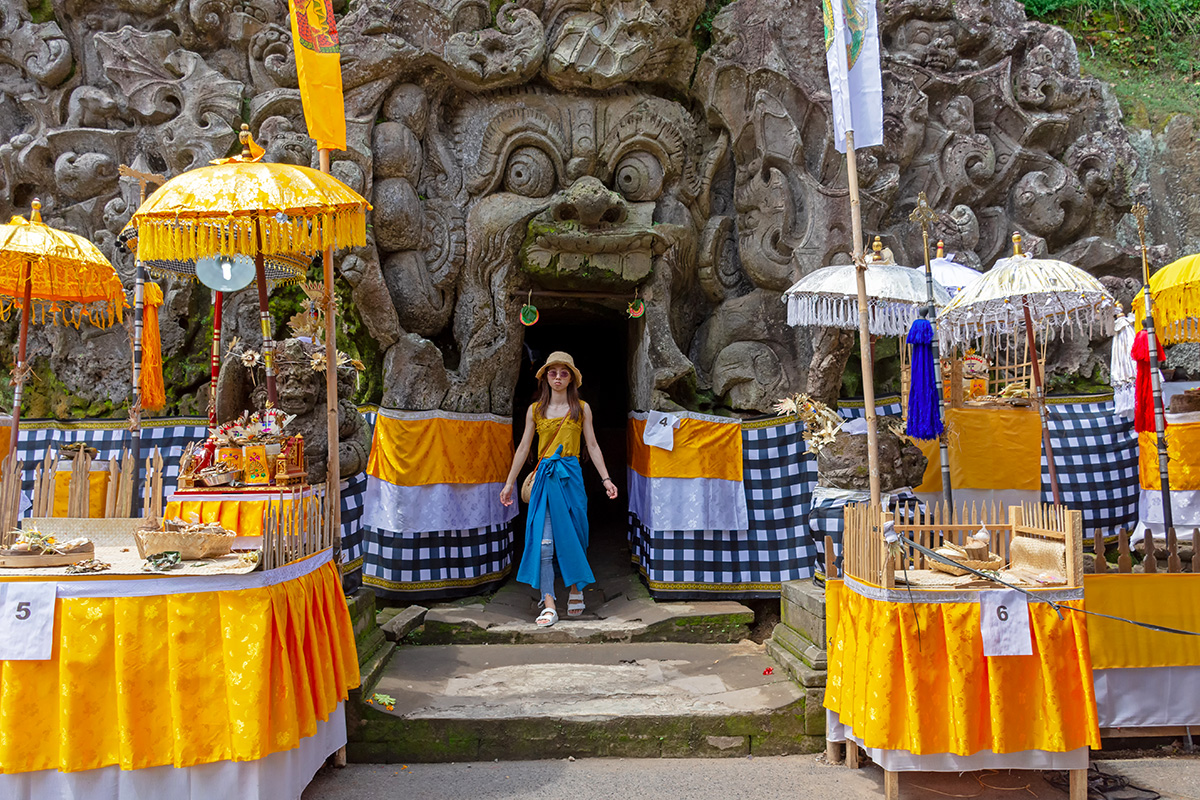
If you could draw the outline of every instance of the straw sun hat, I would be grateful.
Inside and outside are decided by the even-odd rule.
[[[562,365],[568,368],[572,373],[574,377],[576,387],[579,388],[582,383],[582,376],[571,355],[562,351],[555,351],[550,354],[545,363],[536,373],[536,377],[540,380],[544,375],[547,369],[553,365]]]

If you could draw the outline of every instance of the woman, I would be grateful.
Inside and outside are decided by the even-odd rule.
[[[552,353],[538,372],[539,388],[536,400],[526,414],[525,428],[500,498],[504,505],[512,505],[515,479],[530,451],[534,432],[538,433],[539,457],[528,505],[525,546],[518,572],[518,580],[539,590],[544,609],[535,620],[538,627],[549,627],[558,621],[554,592],[555,560],[569,591],[567,614],[575,618],[584,612],[583,587],[595,581],[586,557],[588,538],[587,507],[579,461],[581,434],[610,499],[617,498],[617,487],[610,478],[595,437],[590,407],[579,399],[578,390],[583,380],[569,353],[557,351]]]

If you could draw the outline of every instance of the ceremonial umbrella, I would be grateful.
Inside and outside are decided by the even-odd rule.
[[[939,255],[930,261],[930,271],[935,282],[941,285],[952,296],[962,289],[971,285],[982,277],[982,273],[970,267],[954,261],[952,253],[947,258],[943,253],[943,243],[939,241],[937,251]]]
[[[928,301],[926,279],[923,271],[883,261],[881,240],[876,236],[873,256],[867,260],[866,285],[868,300],[868,328],[871,335],[903,337]],[[819,269],[805,276],[783,293],[787,306],[788,324],[795,326],[832,327],[850,330],[858,330],[859,322],[857,303],[856,269],[854,265],[836,265]],[[941,306],[949,302],[951,298],[939,284],[934,289],[934,302]]]
[[[32,315],[44,323],[47,315],[77,327],[86,319],[96,326],[107,327],[122,319],[122,310],[126,302],[122,284],[113,266],[94,244],[80,236],[53,228],[42,222],[39,201],[33,200],[30,220],[15,216],[8,225],[0,225],[0,317],[6,318],[14,307],[22,309],[19,333],[17,362],[13,378],[15,387],[9,453],[16,454],[23,386],[29,371],[26,361],[28,326]]]
[[[1152,299],[1151,305],[1158,344],[1166,346],[1187,342],[1200,342],[1200,253],[1181,258],[1162,268],[1149,277],[1148,284]],[[1145,286],[1132,301],[1135,318],[1139,326],[1146,315]]]
[[[980,280],[958,292],[937,317],[938,335],[944,348],[977,340],[997,346],[1002,337],[1008,337],[1023,329],[1027,337],[1032,366],[1036,398],[1041,415],[1043,439],[1054,502],[1060,502],[1058,482],[1046,420],[1043,384],[1035,341],[1035,326],[1044,329],[1073,327],[1093,333],[1112,334],[1117,308],[1116,301],[1096,278],[1083,270],[1058,260],[1033,258],[1021,252],[1020,234],[1013,234],[1014,256],[998,261]]]
[[[137,228],[139,256],[151,271],[189,272],[186,266],[211,257],[226,257],[230,264],[239,256],[253,258],[258,291],[268,402],[273,407],[278,401],[274,371],[274,352],[267,299],[268,285],[267,261],[273,257],[315,256],[323,250],[366,245],[365,211],[370,207],[363,197],[332,176],[310,168],[286,164],[259,162],[263,152],[250,139],[248,125],[242,125],[241,138],[243,149],[241,155],[189,171],[170,180],[154,192],[133,215],[132,222]],[[337,363],[335,353],[326,363]],[[186,265],[177,271],[172,265]]]

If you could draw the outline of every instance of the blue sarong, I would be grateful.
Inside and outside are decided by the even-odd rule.
[[[587,505],[579,459],[572,456],[561,456],[561,445],[553,456],[543,459],[538,466],[527,511],[525,545],[517,576],[517,580],[538,589],[540,581],[540,564],[541,542],[546,513],[550,515],[556,561],[566,586],[576,585],[579,589],[596,581],[586,557],[589,533],[587,514]]]

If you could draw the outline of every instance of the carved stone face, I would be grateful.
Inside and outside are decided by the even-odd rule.
[[[618,93],[603,98],[530,93],[467,102],[456,118],[456,136],[464,152],[480,154],[466,170],[466,187],[478,199],[467,228],[482,224],[497,231],[525,221],[526,228],[518,265],[538,283],[546,287],[630,289],[651,277],[655,258],[685,239],[694,241],[696,229],[688,206],[694,201],[690,118],[678,103],[635,93]]]

